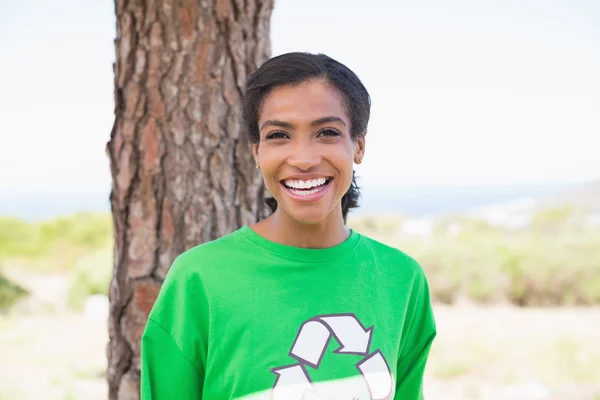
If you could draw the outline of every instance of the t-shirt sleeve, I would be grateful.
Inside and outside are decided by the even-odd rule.
[[[191,399],[198,400],[202,398],[202,374],[192,362],[185,357],[169,333],[154,321],[149,319],[142,341],[141,376],[141,400]]]
[[[396,388],[394,399],[407,400],[423,400],[423,382],[425,369],[431,346],[436,335],[436,328],[427,281],[423,272],[419,267],[411,295],[411,300],[407,314],[407,324],[402,335],[402,347],[398,358]]]
[[[150,313],[148,321],[141,340],[140,378],[141,400],[191,399],[198,400],[202,398],[201,394],[204,381],[208,336],[208,302],[204,285],[194,259],[185,253],[173,263],[160,290],[158,297]]]

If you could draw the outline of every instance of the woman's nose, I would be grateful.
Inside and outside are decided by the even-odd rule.
[[[304,143],[300,143],[293,146],[292,152],[288,158],[288,163],[292,166],[304,171],[310,170],[313,167],[317,165],[321,162],[321,156],[317,150],[312,144]]]

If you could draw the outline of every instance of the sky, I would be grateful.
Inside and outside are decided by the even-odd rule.
[[[359,1],[341,0],[277,0],[271,21],[272,55],[298,50],[324,53],[346,64],[358,74],[373,98],[364,163],[356,169],[363,184],[394,187],[472,185],[503,185],[574,182],[600,178],[600,24],[600,2],[577,0],[505,0],[501,2],[482,0]],[[114,2],[103,0],[64,0],[60,2],[24,0],[0,3],[0,194],[108,193],[111,180],[105,148],[114,121],[113,72],[115,27]]]

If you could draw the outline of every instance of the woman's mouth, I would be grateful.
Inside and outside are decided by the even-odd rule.
[[[321,177],[323,178],[307,179],[290,179],[282,180],[281,183],[284,188],[295,197],[313,201],[320,197],[320,196],[334,179],[330,177]]]

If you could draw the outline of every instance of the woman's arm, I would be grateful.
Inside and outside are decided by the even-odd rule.
[[[394,399],[401,400],[423,400],[423,382],[425,369],[431,346],[436,335],[436,327],[427,280],[420,266],[411,291],[411,297],[406,316],[406,324],[401,339],[401,349],[398,357],[396,387]]]
[[[201,400],[203,373],[183,353],[171,335],[161,326],[154,321],[149,320],[142,338],[141,373],[141,400],[186,399]]]
[[[425,368],[429,353],[435,334],[433,334],[418,354],[411,360],[409,365],[406,365],[408,360],[403,360],[402,366],[399,362],[398,369],[399,375],[396,383],[396,387],[394,399],[399,400],[423,400],[423,381]]]
[[[208,325],[208,302],[196,259],[187,253],[177,258],[169,271],[161,288],[157,299],[151,311],[141,342],[141,400],[160,400],[181,399],[202,400],[207,349]]]

